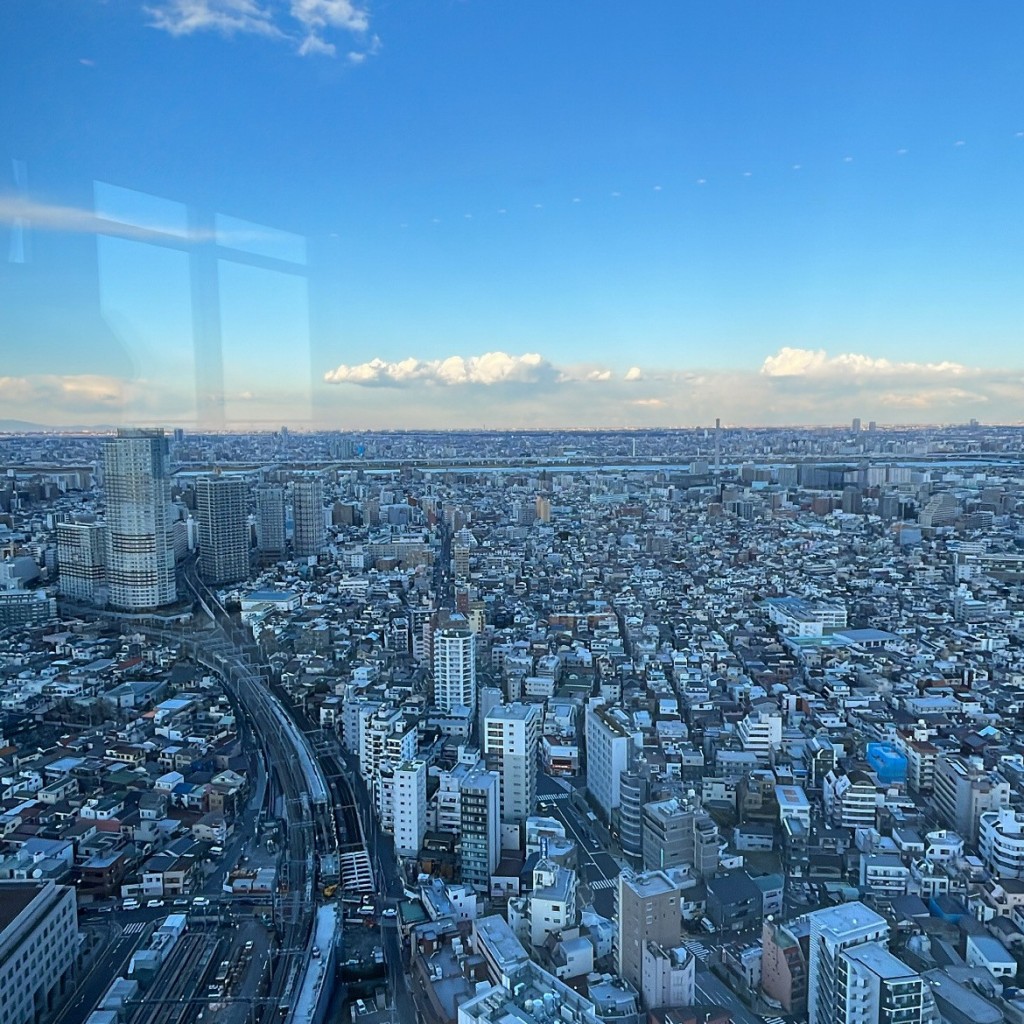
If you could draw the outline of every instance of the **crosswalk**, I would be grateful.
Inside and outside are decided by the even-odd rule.
[[[144,929],[146,925],[145,922],[131,922],[123,927],[122,932],[123,935],[128,936],[141,933]]]
[[[690,952],[699,960],[706,965],[710,958],[710,952],[706,946],[701,942],[696,940],[693,940],[684,942],[684,947]]]
[[[766,1024],[788,1024],[783,1018],[775,1016],[765,1017],[763,1019]]]
[[[611,879],[603,878],[589,884],[590,890],[602,890],[616,888],[618,883],[616,878]]]

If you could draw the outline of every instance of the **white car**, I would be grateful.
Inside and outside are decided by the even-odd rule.
[[[385,909],[382,913],[383,918],[393,918],[397,916],[397,909],[392,907]]]
[[[146,907],[151,909],[158,908],[165,906],[165,901],[161,899],[151,899],[147,902]]]
[[[132,898],[125,898],[122,903],[122,910],[132,910],[139,909],[141,905],[139,900]]]

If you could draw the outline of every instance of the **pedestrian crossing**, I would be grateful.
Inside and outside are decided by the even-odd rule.
[[[775,1016],[765,1017],[763,1019],[766,1024],[788,1024],[783,1018]]]
[[[607,879],[606,877],[593,882],[589,883],[590,890],[603,890],[616,888],[618,884],[617,878]]]
[[[684,942],[684,947],[705,965],[707,964],[710,958],[710,952],[706,946],[701,942],[694,940]]]
[[[122,932],[123,935],[128,936],[138,934],[142,932],[146,926],[145,922],[131,922],[123,927]]]

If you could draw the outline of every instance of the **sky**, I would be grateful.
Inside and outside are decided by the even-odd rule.
[[[237,428],[631,427],[778,424],[1022,422],[1024,405],[1024,7],[1014,1],[823,4],[818,0],[661,0],[628,4],[604,0],[4,0],[0,23],[0,417],[53,425],[134,423]]]

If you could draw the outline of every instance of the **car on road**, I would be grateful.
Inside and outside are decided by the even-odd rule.
[[[383,911],[382,916],[385,918],[393,918],[397,916],[397,908],[389,907]]]
[[[189,905],[189,900],[186,898],[177,898],[173,900],[173,906],[180,907]]]
[[[150,899],[146,904],[146,908],[152,909],[159,908],[165,906],[165,901],[161,899]]]
[[[200,896],[193,899],[192,904],[195,907],[210,907],[210,900],[205,897]]]
[[[139,909],[141,905],[140,901],[134,898],[125,898],[122,903],[122,910],[132,910]]]

